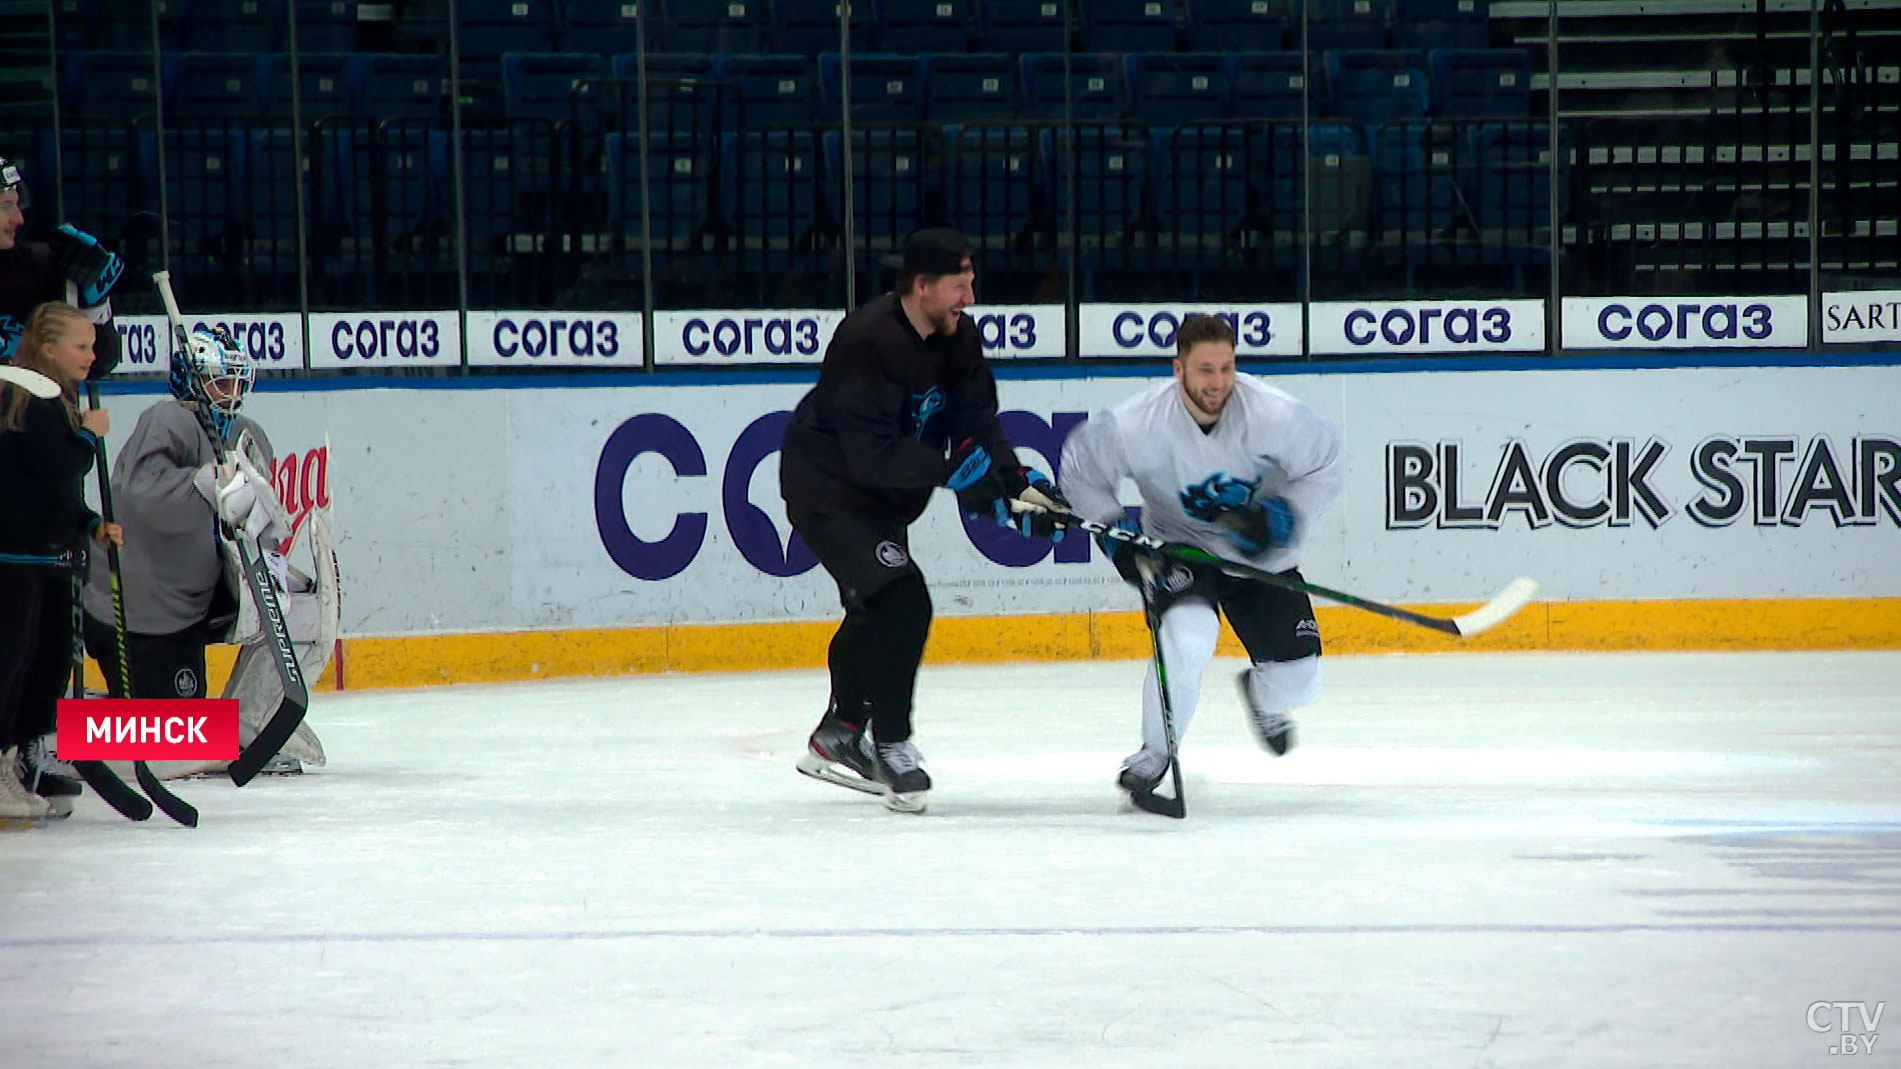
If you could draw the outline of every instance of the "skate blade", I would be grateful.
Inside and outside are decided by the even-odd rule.
[[[920,814],[926,811],[928,800],[926,790],[906,794],[894,793],[885,793],[884,802],[887,809],[896,812],[912,814]]]
[[[31,817],[15,816],[0,817],[0,831],[23,831],[43,826],[55,817],[48,815]]]
[[[809,777],[860,792],[881,796],[886,793],[883,785],[840,770],[837,766],[808,751],[800,757],[795,766],[800,773]]]

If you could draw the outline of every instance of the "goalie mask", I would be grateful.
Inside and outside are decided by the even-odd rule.
[[[226,434],[233,418],[240,409],[253,381],[254,369],[251,361],[226,328],[216,325],[200,325],[191,332],[186,350],[173,352],[169,384],[171,393],[180,400],[200,403],[220,438]]]

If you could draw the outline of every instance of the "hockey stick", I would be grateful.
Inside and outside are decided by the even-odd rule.
[[[52,399],[61,395],[62,390],[55,380],[37,371],[8,364],[0,364],[0,382],[20,387],[33,396],[40,399]]]
[[[102,761],[76,760],[68,762],[98,797],[125,818],[135,821],[147,821],[153,813],[152,802],[134,790]],[[83,611],[80,599],[81,580],[78,571],[79,560],[75,562],[69,581],[72,594],[71,620],[73,637],[71,691],[72,698],[81,700],[85,697],[83,635]],[[30,393],[47,398],[59,396],[61,391],[53,380],[36,372],[0,364],[0,381],[20,385]],[[44,384],[52,384],[52,394],[42,394]]]
[[[144,821],[152,817],[153,802],[128,786],[105,762],[96,760],[74,760],[69,763],[98,797],[125,818],[135,821]],[[78,590],[79,584],[76,570],[73,581],[74,592],[73,621],[75,648],[73,652],[72,694],[75,699],[84,698],[84,654],[80,639],[82,614]]]
[[[131,683],[127,649],[127,633],[120,553],[109,541],[106,545],[112,599],[115,616],[115,641],[119,678],[126,695],[130,697]],[[152,772],[145,761],[136,761],[134,777],[153,803],[169,817],[186,827],[196,827],[200,819],[197,810],[166,788]],[[109,477],[107,452],[103,440],[95,439],[95,457],[102,515],[104,522],[114,522],[115,511]],[[99,394],[97,384],[88,380],[86,385],[89,408],[99,409]]]
[[[280,750],[302,722],[308,707],[308,691],[268,565],[259,549],[248,544],[244,533],[225,529],[237,550],[241,566],[272,648],[283,691],[278,707],[250,745],[229,766],[230,777],[238,787],[247,784]],[[152,275],[179,345],[189,346],[189,337],[166,270]],[[230,453],[201,405],[197,415],[221,463],[230,463]]]
[[[1185,818],[1185,796],[1183,792],[1178,743],[1174,725],[1168,679],[1161,637],[1161,613],[1157,606],[1155,587],[1159,579],[1152,562],[1138,564],[1143,580],[1140,589],[1146,621],[1151,634],[1153,663],[1156,671],[1160,711],[1167,750],[1168,770],[1171,774],[1174,798],[1157,795],[1153,790],[1130,791],[1131,803],[1144,811],[1177,819]]]
[[[1071,527],[1191,562],[1213,565],[1230,574],[1318,596],[1335,602],[1461,638],[1468,638],[1486,631],[1519,611],[1537,594],[1539,585],[1527,576],[1514,579],[1482,606],[1456,617],[1448,618],[1423,614],[1231,561],[1188,544],[1162,541],[1139,532],[1097,523],[1072,513],[1052,512],[1019,502],[1011,502],[1015,511],[1045,511],[1059,525]]]

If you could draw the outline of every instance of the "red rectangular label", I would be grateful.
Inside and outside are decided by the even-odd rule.
[[[234,699],[66,699],[58,701],[56,751],[59,760],[192,760],[229,761],[239,756],[238,701]]]

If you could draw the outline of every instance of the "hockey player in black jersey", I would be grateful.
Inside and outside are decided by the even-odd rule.
[[[797,767],[806,775],[884,796],[889,809],[920,813],[931,784],[911,735],[913,691],[933,612],[928,591],[908,545],[908,528],[923,512],[935,487],[949,487],[965,512],[986,515],[1029,536],[1053,536],[1047,519],[1013,515],[1007,503],[1014,498],[1049,507],[1067,507],[1047,478],[1020,465],[998,422],[996,386],[973,321],[961,313],[975,301],[971,244],[953,229],[920,230],[908,240],[896,289],[856,310],[839,325],[827,348],[817,385],[801,400],[786,431],[781,460],[781,491],[795,529],[838,585],[845,616],[829,647],[832,700]]]
[[[123,272],[124,262],[90,235],[66,224],[54,231],[48,244],[21,240],[30,204],[27,185],[19,165],[0,155],[0,362],[11,361],[34,309],[49,301],[62,301],[80,307],[97,329],[90,381],[100,381],[119,364],[119,338],[113,325],[109,293]]]

